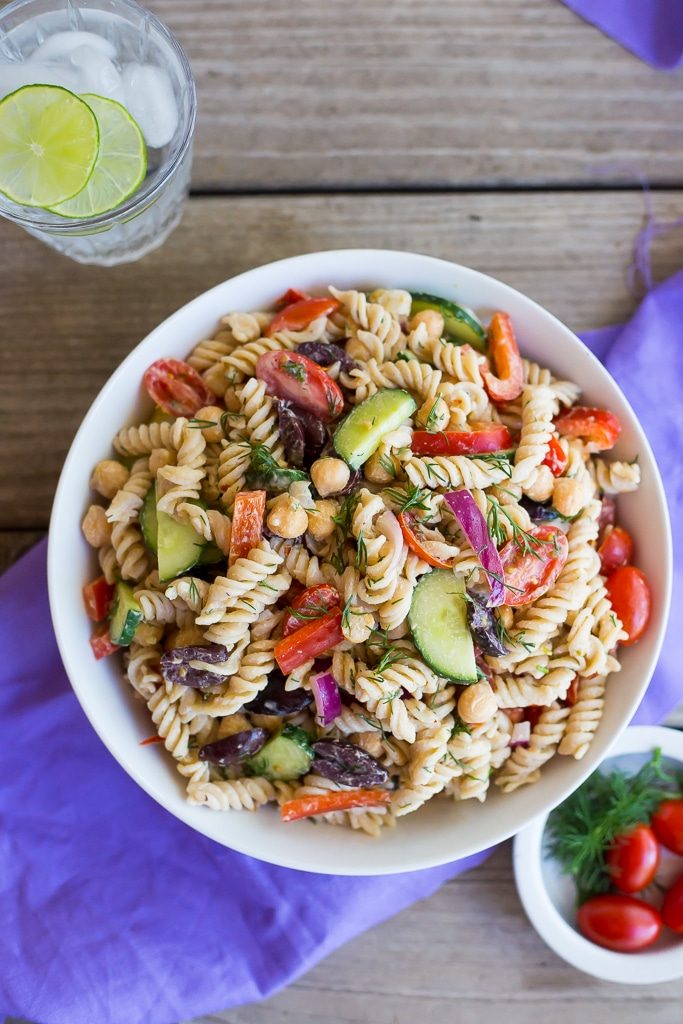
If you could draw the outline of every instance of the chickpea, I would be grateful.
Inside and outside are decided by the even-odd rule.
[[[371,613],[363,611],[361,607],[352,605],[348,610],[348,614],[343,617],[342,626],[342,632],[345,638],[352,643],[363,643],[369,638],[375,625],[374,617]]]
[[[221,424],[221,420],[224,410],[214,405],[210,405],[200,408],[195,415],[196,419],[214,423],[215,425],[204,427],[201,431],[206,441],[210,443],[216,443],[220,441],[223,436],[223,432]]]
[[[138,626],[135,632],[135,642],[142,646],[153,646],[159,643],[164,631],[164,626],[145,622],[141,622]]]
[[[493,718],[497,711],[497,702],[493,691],[489,683],[485,681],[481,681],[466,687],[458,699],[457,708],[458,714],[462,721],[468,724],[476,724],[486,722]]]
[[[555,479],[553,490],[553,505],[560,514],[566,516],[574,516],[581,510],[584,504],[584,486],[582,481],[566,477]]]
[[[217,732],[217,739],[221,739],[250,729],[249,721],[245,715],[240,713],[236,713],[231,715],[221,718]]]
[[[333,518],[337,513],[339,509],[337,502],[330,500],[316,500],[314,503],[314,508],[308,510],[308,532],[315,541],[324,541],[334,533],[336,527]]]
[[[226,380],[225,377],[225,370],[220,362],[216,362],[207,369],[202,375],[202,377],[207,387],[217,396],[221,396],[225,389]]]
[[[398,459],[392,454],[385,452],[377,451],[367,460],[364,466],[364,475],[367,480],[373,483],[384,484],[394,482],[399,471],[400,467]],[[393,472],[389,471],[391,466],[393,466]]]
[[[267,518],[267,524],[272,533],[283,538],[294,539],[303,535],[308,528],[308,516],[304,508],[298,500],[292,499],[290,495],[284,493],[274,501]]]
[[[93,504],[89,508],[82,522],[82,531],[87,542],[94,548],[101,548],[110,542],[112,529],[111,525],[106,518],[105,509],[101,506]]]
[[[349,736],[350,741],[363,749],[372,756],[376,758],[381,757],[383,750],[381,738],[376,730],[371,732],[355,733]]]
[[[227,410],[233,413],[239,413],[241,410],[241,403],[236,391],[235,385],[229,384],[224,391],[223,399]]]
[[[149,469],[154,477],[161,468],[168,466],[173,460],[173,456],[171,452],[166,449],[158,448],[151,451],[149,459]]]
[[[420,324],[424,324],[430,338],[439,338],[444,334],[445,324],[442,314],[435,310],[426,309],[417,313],[410,321],[410,329],[415,330]]]
[[[450,413],[446,402],[442,397],[438,396],[436,398],[425,401],[416,414],[417,423],[425,429],[432,432],[442,431],[446,429],[450,420]]]
[[[316,489],[322,498],[342,491],[348,483],[350,478],[350,469],[344,461],[333,457],[326,457],[316,460],[312,465],[310,471],[311,478]]]
[[[543,502],[547,501],[553,493],[555,478],[548,466],[542,465],[537,469],[537,474],[532,484],[525,489],[526,495],[534,501]]]
[[[129,475],[128,469],[116,460],[107,459],[99,462],[94,469],[90,481],[90,487],[107,499],[112,499],[115,495],[125,484]]]
[[[187,626],[183,626],[178,629],[176,633],[174,646],[179,647],[192,646],[196,645],[201,646],[206,642],[203,636],[202,630],[193,624]]]

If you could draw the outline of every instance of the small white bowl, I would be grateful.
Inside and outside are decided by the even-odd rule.
[[[564,799],[602,760],[637,708],[656,664],[668,615],[672,569],[670,529],[663,489],[652,451],[633,410],[608,372],[568,328],[530,299],[502,283],[477,271],[424,255],[380,250],[344,250],[308,254],[259,267],[214,287],[172,315],[137,346],[107,382],[84,419],[65,462],[52,511],[48,561],[50,605],[60,652],[76,695],[97,733],[120,764],[154,799],[194,829],[235,850],[288,867],[331,874],[368,875],[404,872],[444,864],[488,848],[507,838]],[[609,687],[603,719],[587,755],[580,763],[568,757],[554,757],[538,783],[504,796],[494,786],[485,804],[434,800],[414,814],[405,817],[375,841],[358,832],[302,821],[284,826],[272,806],[253,814],[214,812],[185,803],[182,781],[165,749],[138,745],[150,731],[149,716],[124,683],[118,657],[94,661],[89,644],[90,624],[84,612],[80,588],[99,571],[79,527],[91,497],[88,483],[93,464],[111,454],[111,439],[123,424],[140,422],[152,408],[140,384],[145,368],[160,356],[185,358],[195,343],[213,333],[220,317],[230,310],[265,309],[290,286],[322,294],[330,283],[342,288],[404,287],[412,291],[438,294],[474,308],[485,320],[498,308],[511,315],[523,354],[550,367],[557,376],[578,382],[588,404],[611,408],[624,426],[613,455],[618,458],[640,457],[642,488],[619,499],[619,519],[635,539],[639,566],[646,572],[653,591],[653,612],[649,629],[639,644],[621,651],[622,669],[614,687]]]
[[[531,923],[550,948],[566,961],[581,971],[604,980],[629,984],[647,984],[671,981],[683,977],[683,938],[665,929],[656,944],[640,953],[618,953],[602,948],[583,937],[575,927],[575,888],[573,880],[560,872],[557,862],[544,853],[544,838],[548,816],[543,814],[518,834],[514,840],[513,865],[518,894]],[[627,729],[614,745],[607,760],[600,767],[601,772],[619,768],[627,773],[636,772],[655,748],[660,746],[664,758],[683,764],[683,732],[658,726],[636,726]],[[683,859],[663,849],[657,879],[669,885],[683,870]]]

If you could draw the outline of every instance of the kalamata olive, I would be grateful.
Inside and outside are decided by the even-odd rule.
[[[365,788],[385,784],[389,777],[387,770],[373,757],[363,749],[350,742],[337,740],[321,740],[313,743],[314,758],[311,765],[311,773],[321,775],[341,785]]]
[[[285,690],[285,677],[278,669],[270,674],[266,687],[250,702],[241,709],[249,713],[278,716],[283,717],[298,713],[308,707],[313,702],[313,696],[311,692],[302,688],[289,691]]]
[[[307,357],[317,364],[324,367],[340,363],[343,371],[348,373],[359,365],[346,354],[345,350],[336,344],[320,342],[304,342],[297,347],[297,352]]]
[[[475,642],[484,653],[495,656],[503,656],[508,652],[501,639],[497,625],[497,618],[494,610],[486,606],[486,595],[472,589],[468,590],[467,613],[469,627]]]
[[[237,763],[259,752],[267,741],[269,734],[264,728],[254,728],[249,730],[242,731],[205,745],[199,749],[199,759],[216,765],[225,766]]]
[[[303,425],[290,403],[286,401],[277,401],[279,435],[285,450],[285,457],[288,464],[300,469],[304,463],[305,437]]]
[[[225,677],[219,674],[214,673],[207,669],[191,665],[192,660],[206,664],[218,664],[226,661],[228,657],[227,649],[223,645],[215,644],[209,644],[205,646],[189,646],[168,650],[161,656],[160,665],[163,677],[170,684],[180,684],[202,690],[212,688],[225,682]]]
[[[554,520],[558,518],[558,512],[549,504],[545,504],[534,501],[523,495],[519,503],[528,513],[531,519],[535,523],[539,523]]]

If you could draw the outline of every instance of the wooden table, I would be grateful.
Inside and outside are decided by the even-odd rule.
[[[669,220],[681,215],[683,182],[682,75],[655,73],[553,0],[348,0],[342,4],[313,0],[148,0],[186,46],[198,83],[200,112],[191,198],[183,223],[163,248],[136,265],[104,270],[73,265],[7,223],[0,224],[0,287],[3,340],[0,355],[0,562],[8,564],[45,531],[58,472],[78,423],[103,382],[123,357],[154,325],[195,294],[249,267],[307,250],[359,246],[411,249],[457,260],[491,273],[534,297],[578,331],[627,318],[637,301],[626,284],[634,236],[643,223],[644,203],[637,175],[648,176],[658,217]],[[204,1019],[235,1024],[366,1024],[456,1021],[460,1024],[520,1024],[541,1013],[559,1024],[599,1020],[627,1024],[680,1022],[683,983],[645,989],[598,983],[579,974],[552,954],[530,928],[515,895],[507,843],[483,866],[446,885],[437,895],[349,944],[280,995],[264,1003]],[[683,231],[659,240],[653,257],[658,280],[683,264]]]

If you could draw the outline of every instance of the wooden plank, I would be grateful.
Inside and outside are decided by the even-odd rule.
[[[194,186],[204,188],[281,189],[285,187],[438,186],[525,183],[589,182],[601,173],[610,181],[633,181],[638,170],[657,183],[683,180],[683,137],[680,130],[681,72],[666,74],[653,70],[555,0],[459,0],[450,4],[435,0],[350,0],[340,4],[310,0],[275,4],[270,0],[230,3],[220,0],[151,0],[149,5],[164,19],[186,47],[197,79],[200,117],[196,140]]]
[[[411,1024],[418,1019],[423,1024],[493,1024],[504,1017],[506,1024],[526,1024],[531,1019],[553,1020],[553,1024],[579,1024],[584,1021],[606,1024],[642,1024],[645,1005],[647,1024],[670,1024],[679,1020],[683,981],[643,988],[602,982],[579,973],[549,950],[530,926],[517,897],[511,875],[511,843],[506,843],[482,866],[450,882],[434,895],[343,947],[286,990],[264,1002],[197,1019],[192,1024],[366,1024]]]
[[[77,425],[102,384],[123,357],[154,325],[195,294],[248,267],[304,251],[351,246],[407,247],[474,265],[525,291],[578,330],[621,320],[635,305],[625,283],[634,235],[642,223],[641,193],[611,194],[545,194],[401,195],[193,199],[181,227],[161,250],[138,264],[108,269],[79,266],[59,257],[13,226],[5,225],[6,240],[0,252],[3,334],[0,360],[0,528],[45,529],[58,472]],[[680,231],[658,242],[657,274],[664,276],[679,264]],[[679,196],[662,192],[656,198],[660,216],[672,219],[679,211]]]

